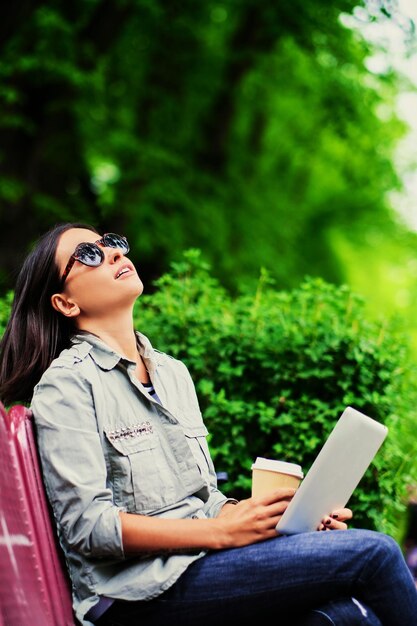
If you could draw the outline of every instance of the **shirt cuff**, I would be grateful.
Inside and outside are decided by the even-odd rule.
[[[239,503],[239,500],[238,500],[234,498],[228,498],[222,503],[222,507],[221,507],[222,509],[224,505],[230,503],[228,504],[233,504],[235,505]]]

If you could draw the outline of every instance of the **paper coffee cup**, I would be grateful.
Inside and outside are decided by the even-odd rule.
[[[278,488],[284,487],[297,488],[303,477],[302,466],[292,463],[258,457],[252,467],[252,495],[257,497],[262,496]]]

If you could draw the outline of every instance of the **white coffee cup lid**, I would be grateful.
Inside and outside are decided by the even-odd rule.
[[[297,464],[282,461],[278,460],[267,459],[262,457],[257,457],[255,463],[253,463],[251,469],[255,469],[262,470],[272,471],[289,474],[296,476],[303,479],[303,472],[301,466]]]

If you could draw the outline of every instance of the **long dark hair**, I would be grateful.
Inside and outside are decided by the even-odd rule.
[[[17,402],[28,403],[32,396],[34,387],[52,361],[64,348],[69,347],[71,336],[75,329],[73,322],[58,312],[53,308],[50,300],[52,295],[61,291],[61,279],[55,259],[56,250],[59,239],[64,232],[73,228],[83,228],[96,232],[95,228],[88,225],[76,223],[63,223],[57,225],[42,236],[24,262],[17,279],[11,314],[0,345],[0,399],[6,404]]]

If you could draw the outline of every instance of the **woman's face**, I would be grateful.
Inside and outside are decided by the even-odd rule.
[[[52,297],[53,305],[66,315],[71,311],[71,316],[76,317],[80,315],[86,318],[98,318],[107,317],[117,311],[127,307],[131,308],[133,303],[143,290],[143,285],[131,261],[124,255],[120,249],[100,246],[104,254],[104,260],[102,264],[96,267],[87,266],[78,261],[74,263],[64,283],[61,294],[62,300]],[[100,235],[90,230],[79,228],[74,228],[64,232],[58,242],[55,259],[61,277],[68,263],[78,244],[85,242],[93,243],[100,239]],[[66,310],[56,306],[58,302],[63,307],[67,306]],[[121,269],[128,270],[120,274]]]

